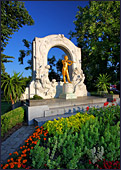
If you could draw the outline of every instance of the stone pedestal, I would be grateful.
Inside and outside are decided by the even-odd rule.
[[[64,93],[60,94],[59,98],[68,99],[75,99],[78,97],[74,94],[76,93],[73,93],[74,89],[73,84],[69,83],[64,83],[63,86],[63,92]]]

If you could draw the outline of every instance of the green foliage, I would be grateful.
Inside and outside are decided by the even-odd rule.
[[[1,115],[11,110],[12,110],[12,106],[11,103],[6,102],[8,101],[1,101]]]
[[[88,114],[90,115],[94,115],[94,116],[99,118],[97,119],[101,122],[99,123],[104,125],[103,126],[108,123],[112,126],[115,125],[116,125],[116,124],[120,119],[120,106],[118,105],[114,106],[106,107],[98,109],[94,108],[89,109],[89,110]]]
[[[50,132],[50,136],[47,142],[44,146],[37,146],[36,150],[34,150],[34,154],[31,155],[32,160],[33,164],[32,163],[33,168],[37,168],[41,169],[45,168],[45,163],[47,169],[87,169],[89,168],[94,169],[94,165],[89,165],[89,159],[90,159],[95,162],[94,163],[98,161],[98,159],[102,159],[104,158],[107,160],[113,160],[115,161],[120,159],[120,126],[118,121],[116,125],[112,126],[108,123],[103,123],[100,120],[101,117],[99,117],[98,116],[94,119],[90,119],[84,123],[84,124],[78,132],[76,132],[74,127],[70,129],[66,128],[63,134],[61,134],[55,133],[53,137]],[[93,149],[96,148],[96,150]]]
[[[12,60],[7,60],[10,59],[14,59],[14,57],[12,56],[7,56],[3,54],[1,54],[1,73],[4,74],[5,74],[5,68],[4,63],[13,62]]]
[[[47,121],[43,126],[49,133],[55,135],[56,133],[61,134],[63,134],[66,128],[67,129],[71,129],[72,126],[75,130],[75,131],[79,131],[83,124],[88,120],[92,118],[93,120],[95,117],[91,115],[89,115],[86,113],[82,114],[84,113],[78,113],[75,115],[73,115],[68,118],[59,118],[59,120],[54,119],[54,121]]]
[[[114,94],[113,91],[110,91],[110,94]]]
[[[35,95],[34,94],[33,98],[29,98],[32,100],[36,100],[43,99],[41,96]]]
[[[8,43],[9,38],[10,39],[12,34],[20,29],[20,27],[23,27],[25,25],[33,25],[34,23],[33,19],[32,18],[29,14],[25,7],[24,6],[24,2],[16,1],[2,1],[1,4],[1,44],[2,42],[1,46],[1,50],[2,52]]]
[[[1,1],[1,52],[3,52],[8,43],[9,39],[13,37],[10,36],[13,35],[15,31],[16,32],[22,27],[25,25],[33,25],[34,23],[34,21],[24,6],[24,2],[14,1]],[[8,60],[9,58],[13,58],[15,57],[7,56],[5,54],[1,54],[1,69],[3,74],[5,72],[5,68],[4,63],[10,62],[14,62],[12,60]]]
[[[48,58],[48,64],[50,65],[49,74],[49,78],[51,82],[53,80],[51,79],[56,79],[57,83],[58,82],[62,79],[61,78],[62,73],[61,75],[60,70],[62,70],[62,61],[60,58],[57,62],[55,56],[54,56],[50,58]],[[57,73],[54,69],[56,65],[57,71]]]
[[[8,75],[7,74],[3,75],[3,77],[1,81],[1,88],[4,88],[4,95],[6,100],[9,101],[11,99],[12,104],[13,104],[18,100],[16,99],[20,99],[21,96],[25,89],[25,82],[21,80],[22,74],[19,75],[19,73],[14,72],[14,75],[11,77]]]
[[[111,82],[118,80],[120,80],[120,69],[119,65],[120,59],[119,61],[120,49],[120,2],[118,1],[90,1],[88,5],[83,8],[79,6],[78,11],[76,15],[76,20],[74,21],[75,27],[75,32],[70,32],[71,38],[75,37],[76,39],[77,37],[77,44],[82,50],[82,70],[83,68],[86,79],[85,77],[85,84],[86,84],[89,91],[96,90],[94,84],[99,73],[102,74],[109,73],[107,74],[111,76]]]
[[[32,79],[32,76],[28,76],[30,77],[22,77],[21,79],[24,83],[24,87],[26,88],[29,84]]]
[[[18,123],[19,123],[23,122],[24,118],[24,107],[20,107],[18,108],[17,108],[13,110],[8,112],[1,116],[1,136],[5,136],[4,135],[7,131],[13,127]]]
[[[109,80],[112,79],[106,74],[108,73],[101,75],[100,73],[97,81],[96,86],[97,88],[98,86],[98,90],[101,91],[102,90],[108,93],[108,90],[110,86]]]
[[[104,95],[99,92],[90,92],[91,96],[99,96],[104,97],[102,96]]]
[[[67,131],[62,135],[56,136],[49,138],[47,144],[46,148],[37,146],[38,147],[34,148],[34,151],[31,151],[32,155],[31,156],[33,164],[31,165],[35,168],[43,168],[45,163],[47,163],[48,170],[49,169],[59,169],[65,167],[69,169],[73,169],[77,168],[77,163],[79,160],[81,156],[81,148],[77,146],[76,147],[76,142],[78,138],[78,136],[77,134],[72,136],[73,130],[69,131]],[[42,151],[42,156],[41,154]]]
[[[20,64],[23,64],[23,60],[25,57],[25,56],[29,57],[27,56],[31,56],[31,60],[30,58],[27,62],[29,64],[26,68],[25,66],[25,70],[31,70],[32,72],[32,50],[31,46],[32,48],[32,43],[25,39],[21,40],[23,41],[24,45],[27,49],[28,50],[19,50],[20,54],[19,59],[18,57],[18,62],[19,60]]]
[[[39,140],[37,144],[34,148],[34,149],[30,151],[30,157],[32,160],[32,165],[35,169],[39,169],[40,168],[44,169],[44,165],[47,161],[49,159],[49,155],[50,149],[49,148],[45,149],[47,148],[41,146],[40,148],[39,144],[40,142]]]

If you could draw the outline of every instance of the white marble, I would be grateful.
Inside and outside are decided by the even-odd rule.
[[[44,98],[44,99],[55,98],[59,97],[62,92],[63,86],[63,82],[55,82],[57,81],[53,79],[51,83],[48,77],[50,67],[47,63],[48,58],[47,60],[48,53],[51,48],[56,47],[61,49],[65,52],[69,59],[75,62],[69,67],[69,71],[70,79],[71,79],[74,91],[73,92],[77,97],[82,96],[87,96],[87,90],[85,85],[84,82],[85,77],[81,68],[81,48],[76,47],[73,43],[62,34],[57,34],[59,35],[54,34],[56,35],[50,35],[43,38],[37,38],[36,36],[33,42],[33,65],[32,76],[32,80],[29,86],[29,88],[26,88],[25,92],[22,97],[25,99],[31,97],[32,97],[36,94]]]
[[[77,97],[75,93],[74,92],[74,88],[73,84],[69,83],[64,83],[63,86],[63,93],[60,94],[59,98],[70,99],[76,99]]]

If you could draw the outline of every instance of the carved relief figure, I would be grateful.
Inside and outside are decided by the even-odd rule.
[[[78,85],[78,88],[82,88],[80,87],[85,84],[83,84],[85,77],[82,70],[76,67],[73,73],[72,74],[72,79],[73,81],[72,82],[74,86],[74,91],[75,93],[76,89]]]

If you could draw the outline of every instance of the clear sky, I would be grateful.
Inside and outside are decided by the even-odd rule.
[[[28,70],[27,72],[24,68],[28,66],[27,61],[32,57],[25,57],[23,66],[18,61],[19,53],[20,55],[19,50],[26,50],[26,49],[23,44],[22,39],[26,39],[31,42],[32,42],[35,37],[39,37],[40,38],[53,34],[64,34],[65,38],[69,38],[69,34],[70,30],[74,31],[75,30],[75,26],[73,22],[73,21],[77,19],[75,17],[76,15],[78,10],[77,6],[80,6],[85,7],[90,2],[86,1],[22,1],[25,2],[25,7],[35,22],[36,23],[32,26],[23,26],[19,31],[14,33],[9,41],[9,43],[6,48],[4,52],[4,54],[15,57],[15,59],[13,59],[13,63],[9,63],[5,64],[6,70],[10,75],[13,75],[13,71],[19,72],[22,73],[23,71],[23,77],[28,77],[32,73]],[[52,57],[54,54],[56,58],[60,58],[64,52],[58,48],[54,48],[49,51],[48,56],[48,57]],[[71,41],[76,45],[76,39],[72,39]]]

